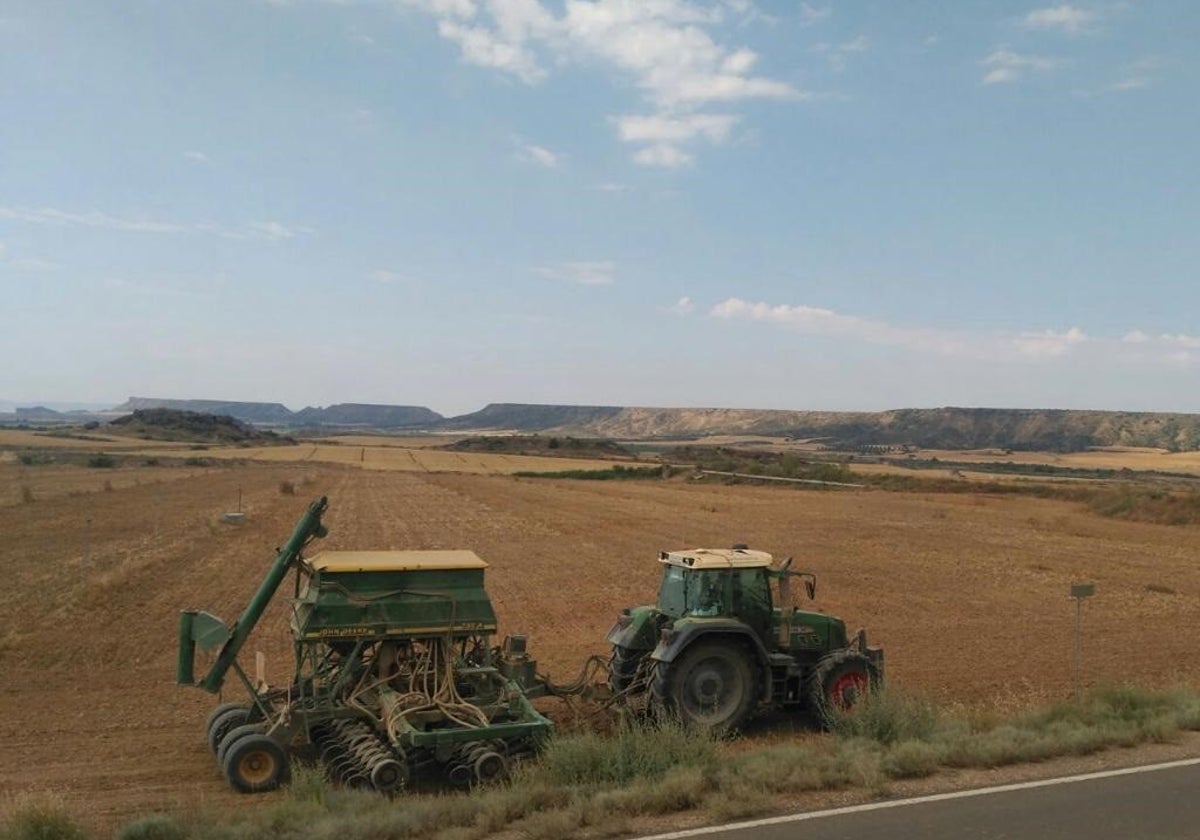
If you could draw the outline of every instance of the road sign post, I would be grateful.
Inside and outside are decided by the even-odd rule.
[[[1070,587],[1070,596],[1076,601],[1074,660],[1074,687],[1075,703],[1082,704],[1082,615],[1083,601],[1095,595],[1095,583],[1075,583]]]

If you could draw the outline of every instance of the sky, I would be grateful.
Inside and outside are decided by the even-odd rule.
[[[282,402],[292,408],[348,402],[424,405],[451,416],[497,402],[843,410],[954,406],[1200,411],[1200,7],[1190,0],[1101,0],[1097,2],[638,0],[2,0],[0,21],[0,399],[26,404],[76,402],[113,405],[131,396]]]

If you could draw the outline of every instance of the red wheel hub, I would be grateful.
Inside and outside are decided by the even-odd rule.
[[[834,706],[840,710],[847,711],[855,707],[862,698],[866,696],[869,686],[867,674],[857,671],[851,671],[840,675],[834,680],[829,689],[829,699]]]

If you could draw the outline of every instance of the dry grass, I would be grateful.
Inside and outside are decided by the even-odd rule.
[[[322,493],[332,499],[324,548],[471,548],[489,562],[488,587],[505,633],[526,633],[542,672],[572,676],[585,655],[605,652],[604,638],[619,607],[653,600],[659,572],[657,550],[747,542],[819,574],[818,607],[869,629],[872,641],[886,646],[890,684],[926,695],[983,724],[1069,695],[1073,609],[1067,594],[1072,581],[1093,580],[1098,587],[1084,614],[1086,683],[1200,684],[1200,667],[1185,633],[1200,605],[1200,531],[1099,517],[1079,503],[1023,496],[804,491],[686,482],[586,482],[335,466],[313,461],[216,466],[208,468],[28,466],[0,462],[0,528],[5,534],[5,587],[0,593],[0,668],[22,724],[6,738],[0,792],[70,787],[92,825],[110,829],[134,816],[164,809],[175,815],[197,800],[221,809],[262,808],[262,801],[230,794],[202,743],[199,731],[212,698],[173,686],[177,610],[197,606],[231,619],[238,614],[307,500]],[[271,680],[287,680],[291,659],[286,598],[271,607],[250,645],[264,652]],[[895,760],[897,772],[917,773],[926,757],[912,747]],[[134,692],[139,704],[170,711],[149,724],[127,712]],[[246,523],[237,528],[221,525],[220,513],[232,509],[241,489]],[[784,726],[748,739],[747,748],[792,738]],[[871,782],[872,765],[854,759],[845,771]],[[33,488],[36,503],[20,503],[21,483]],[[295,497],[279,492],[283,480],[296,483]],[[391,458],[422,452],[388,446]],[[61,759],[65,754],[90,756],[86,765]],[[304,446],[273,449],[302,457]],[[71,714],[62,714],[62,696],[71,696]],[[587,819],[587,811],[571,812],[564,819]]]

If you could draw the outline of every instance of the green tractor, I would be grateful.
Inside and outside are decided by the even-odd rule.
[[[794,583],[802,581],[809,600],[815,598],[816,580],[812,573],[790,571],[791,558],[772,569],[772,555],[739,545],[729,549],[701,549],[659,553],[663,573],[657,604],[624,609],[607,637],[613,647],[609,684],[614,693],[635,709],[640,700],[677,716],[684,723],[722,736],[739,728],[757,711],[768,708],[789,708],[807,711],[822,725],[828,727],[837,715],[851,710],[881,687],[884,675],[883,649],[868,646],[865,631],[860,629],[851,640],[841,619],[794,606]]]

